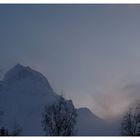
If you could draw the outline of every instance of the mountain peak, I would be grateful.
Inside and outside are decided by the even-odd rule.
[[[7,72],[4,76],[4,77],[3,81],[7,83],[8,84],[18,86],[16,85],[21,85],[19,86],[24,87],[25,85],[29,87],[30,89],[31,87],[36,89],[39,88],[39,90],[44,88],[48,91],[53,92],[53,91],[46,77],[44,76],[39,72],[38,72],[27,66],[24,66],[20,64],[18,64],[16,65]]]
[[[4,81],[7,81],[19,78],[19,76],[21,77],[21,74],[20,76],[19,74],[24,71],[25,71],[25,69],[26,67],[20,64],[17,64],[8,71],[6,73],[4,76]]]
[[[87,115],[92,118],[94,117],[94,119],[99,120],[103,120],[97,116],[90,111],[91,110],[86,107],[80,107],[82,108],[78,108],[77,110],[80,115],[82,113],[83,115],[83,113]]]
[[[22,68],[26,67],[22,65],[18,63],[19,64],[17,64],[12,68]]]
[[[15,66],[10,69],[7,73],[10,72],[15,72],[23,70],[21,69],[26,69],[24,68],[26,67],[20,64],[16,64]]]

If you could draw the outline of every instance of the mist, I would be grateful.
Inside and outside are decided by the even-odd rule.
[[[140,34],[140,27],[139,29],[140,21],[140,5],[0,5],[0,20],[1,18],[0,27],[0,70],[2,75],[13,66],[18,63],[29,66],[45,75],[55,91],[60,94],[62,90],[67,99],[72,99],[77,108],[85,106],[89,108],[97,115],[105,119],[113,119],[118,117],[121,115],[127,110],[128,106],[140,98],[139,90],[140,84],[140,46],[139,48],[140,40],[139,38]]]

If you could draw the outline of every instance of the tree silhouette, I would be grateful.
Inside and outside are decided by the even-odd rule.
[[[0,129],[0,136],[8,136],[8,130],[6,128],[2,127]]]
[[[136,106],[134,107],[129,108],[128,112],[127,112],[123,118],[121,125],[121,134],[125,136],[139,136],[140,134],[140,104],[136,104]]]
[[[45,108],[45,112],[43,114],[43,120],[42,122],[44,131],[46,132],[46,135],[55,136],[70,136],[75,134],[75,129],[74,127],[76,123],[76,120],[77,114],[72,102],[73,101],[66,101],[61,95],[57,102],[49,106],[46,106]]]

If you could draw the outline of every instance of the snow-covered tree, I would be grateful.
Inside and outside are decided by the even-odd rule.
[[[43,114],[43,121],[42,121],[44,132],[45,130],[46,135],[55,136],[69,136],[74,135],[76,131],[75,132],[75,127],[77,114],[73,104],[72,101],[66,101],[61,95],[60,98],[54,104],[45,107],[45,112]]]

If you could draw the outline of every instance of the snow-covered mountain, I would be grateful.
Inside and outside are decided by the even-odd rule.
[[[0,117],[0,126],[4,126],[10,130],[12,130],[16,122],[18,124],[22,127],[23,130],[21,134],[22,135],[44,135],[41,122],[42,118],[42,113],[44,110],[44,106],[47,105],[51,104],[59,98],[59,95],[56,94],[51,87],[46,77],[45,77],[40,73],[34,70],[29,67],[26,67],[19,64],[15,66],[6,73],[2,81],[0,81],[0,111],[4,111],[4,115]],[[77,119],[77,129],[78,135],[104,135],[105,130],[101,127],[104,125],[104,121],[99,118],[92,113],[89,109],[85,108],[79,108],[81,109],[77,109],[78,118]]]
[[[45,105],[51,104],[52,103],[56,100],[57,100],[58,96],[52,89],[47,79],[41,74],[28,67],[24,67],[24,66],[18,64],[8,71],[5,75],[3,81],[1,81],[0,85],[0,110],[4,111],[4,115],[2,121],[3,119],[1,126],[5,126],[11,130],[14,125],[15,122],[22,126],[23,130],[22,135],[43,135],[43,133],[41,123],[41,116]]]
[[[8,87],[8,88],[12,88],[12,90],[16,90],[16,93],[18,89],[20,93],[23,92],[25,94],[34,94],[32,95],[39,94],[46,95],[50,94],[54,94],[53,90],[50,85],[47,79],[40,73],[34,70],[29,67],[25,67],[19,64],[16,65],[16,66],[11,69],[5,74],[4,79],[3,79],[5,83]]]

